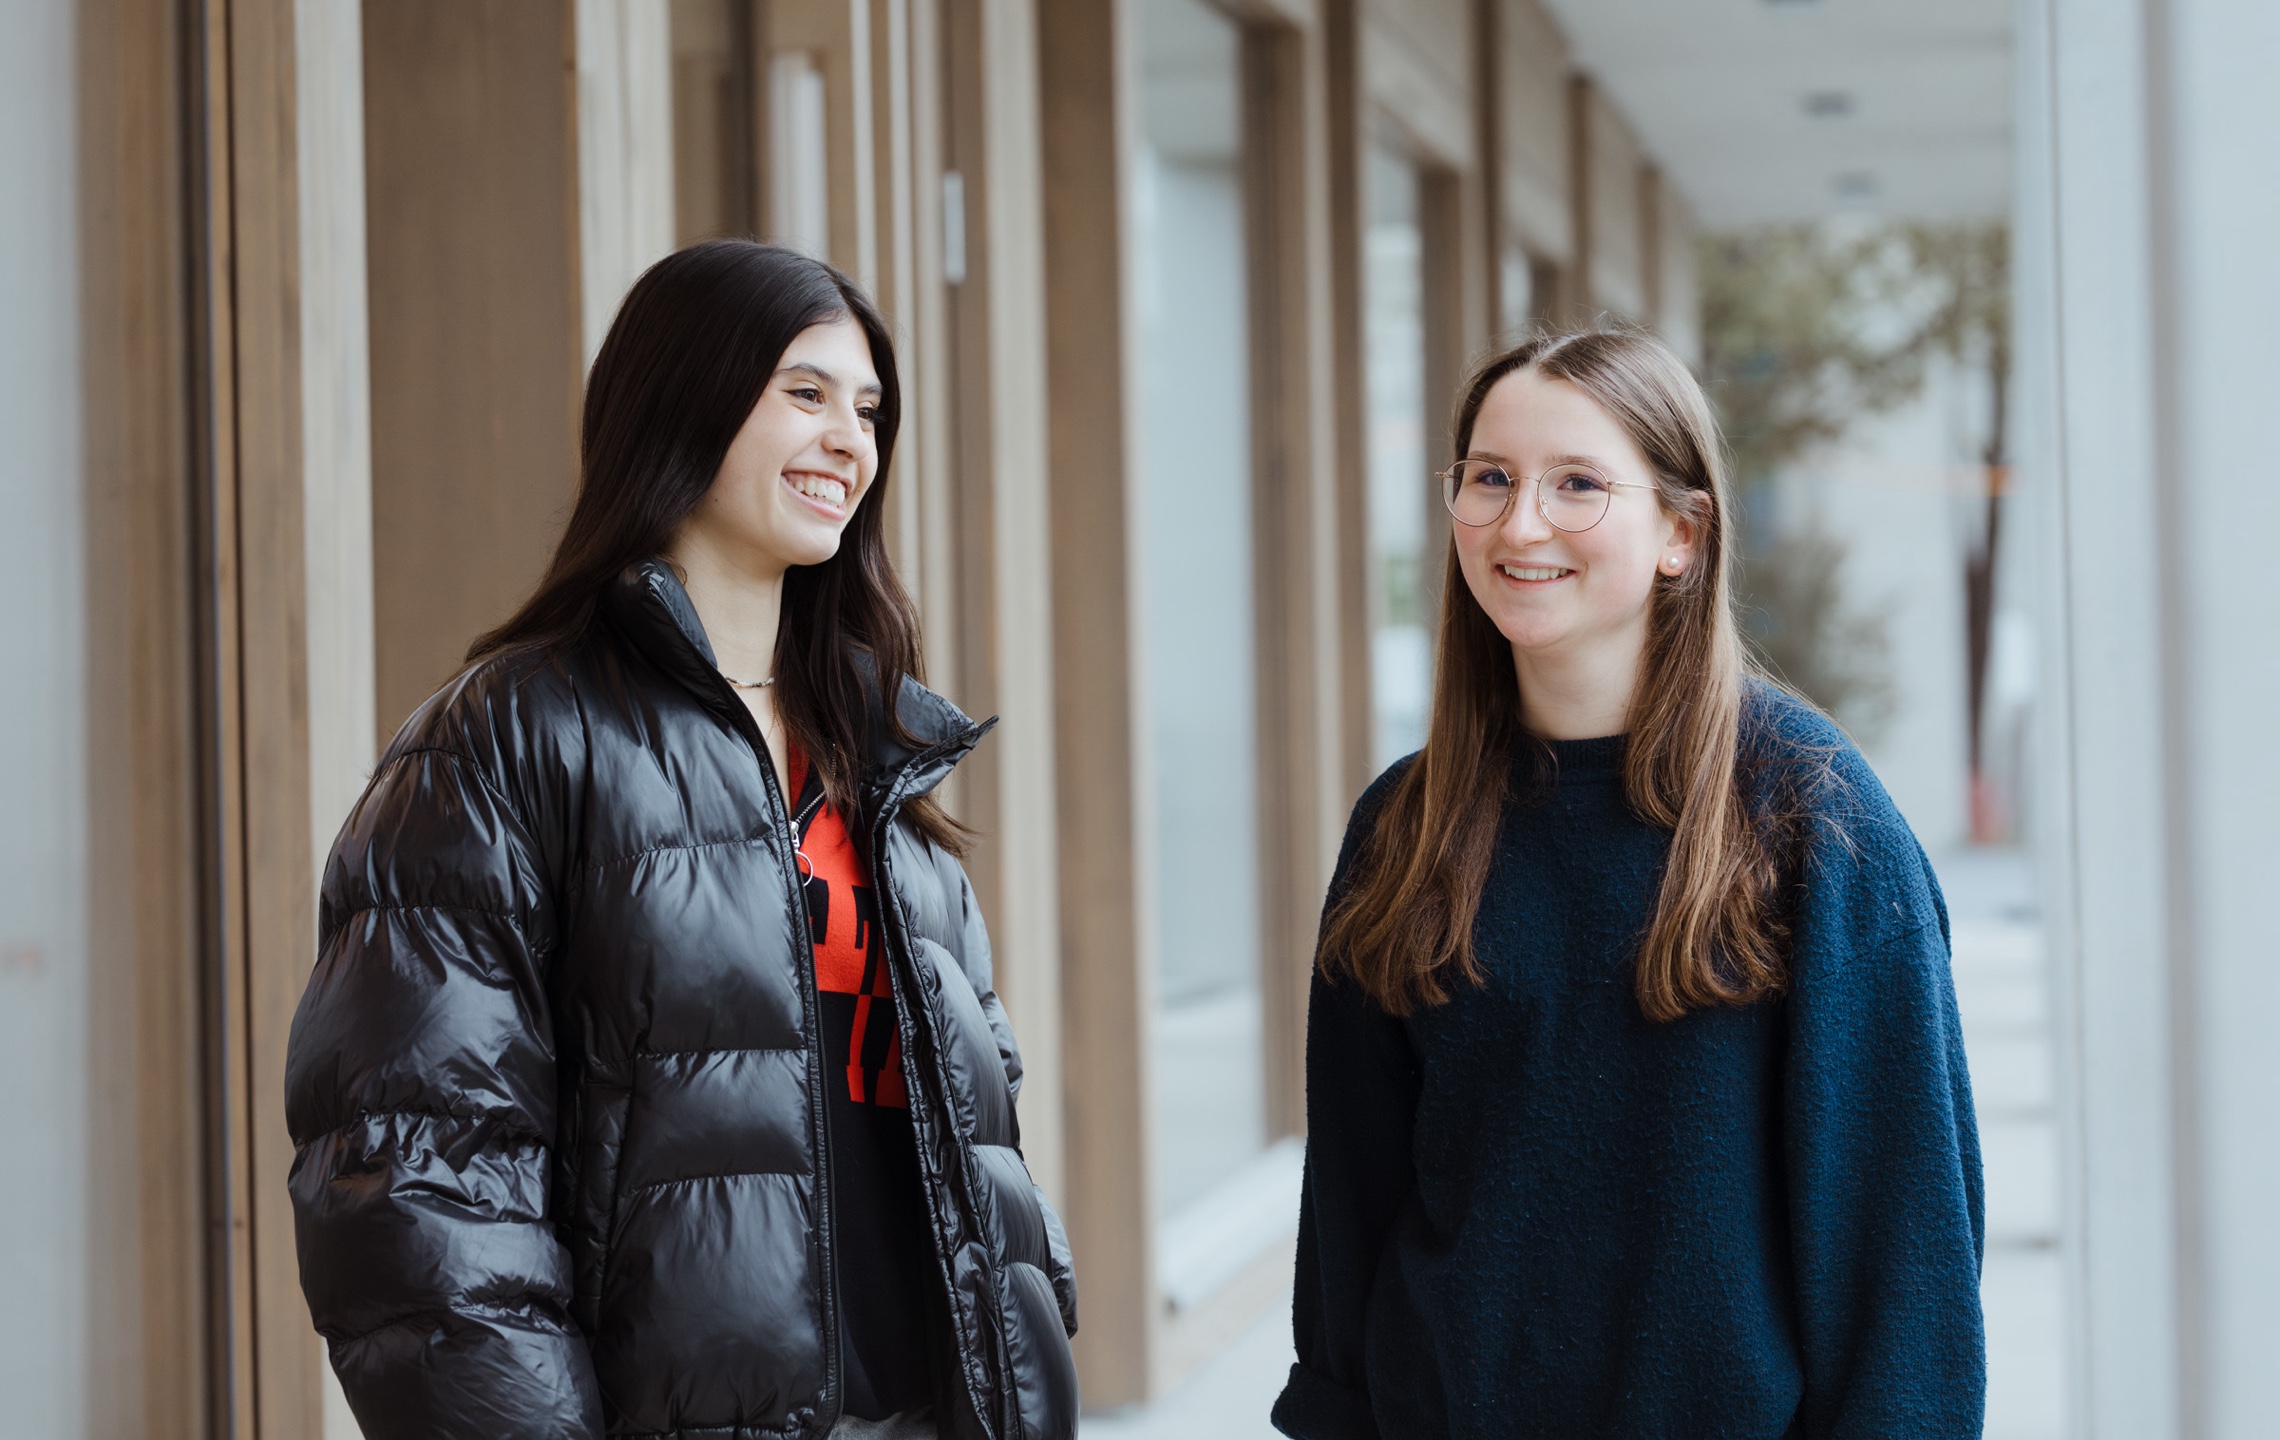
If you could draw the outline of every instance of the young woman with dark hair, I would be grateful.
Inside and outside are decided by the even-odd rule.
[[[549,570],[522,611],[474,645],[467,668],[404,724],[337,840],[323,878],[319,960],[293,1025],[286,1077],[302,1285],[367,1440],[870,1436],[1064,1440],[1075,1435],[1074,1290],[1065,1238],[1020,1158],[1014,1108],[1021,1061],[992,984],[988,941],[958,858],[966,838],[931,792],[986,731],[922,686],[918,626],[886,555],[881,517],[901,405],[889,333],[868,300],[832,268],[777,247],[719,240],[659,261],[627,295],[588,380],[578,501]]]
[[[1299,1440],[1449,1437],[1977,1437],[1985,1385],[1978,1289],[1983,1210],[1975,1126],[1950,974],[1945,907],[1923,852],[1858,752],[1813,709],[1749,672],[1730,599],[1732,510],[1711,411],[1683,362],[1644,332],[1605,330],[1532,340],[1488,362],[1465,388],[1443,494],[1453,520],[1428,742],[1372,784],[1355,809],[1326,910],[1309,1016],[1307,1154],[1295,1314],[1298,1359],[1273,1419]]]

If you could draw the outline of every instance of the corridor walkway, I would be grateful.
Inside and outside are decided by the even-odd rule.
[[[2062,1277],[2057,1243],[2058,1179],[2049,988],[2029,857],[2014,851],[1964,851],[1936,860],[1953,921],[1955,975],[1973,1078],[1987,1184],[1988,1246],[1982,1289],[1988,1334],[1990,1372],[1986,1440],[2055,1440],[2062,1434]],[[1291,1361],[1287,1293],[1181,1388],[1150,1407],[1085,1419],[1082,1440],[1268,1440],[1276,1434],[1266,1417]]]

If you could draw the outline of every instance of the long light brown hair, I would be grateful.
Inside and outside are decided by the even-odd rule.
[[[1466,456],[1479,410],[1496,384],[1521,371],[1566,380],[1591,397],[1626,431],[1650,467],[1665,511],[1695,522],[1697,559],[1679,576],[1658,573],[1650,602],[1646,647],[1629,717],[1623,776],[1628,803],[1641,818],[1672,833],[1666,868],[1640,950],[1634,988],[1644,1015],[1665,1022],[1704,1007],[1753,1003],[1784,990],[1786,933],[1777,905],[1789,821],[1767,803],[1743,752],[1746,661],[1731,596],[1731,506],[1718,429],[1700,385],[1673,351],[1645,331],[1606,328],[1530,340],[1481,364],[1463,389],[1453,428],[1456,459]],[[1319,962],[1328,976],[1349,975],[1384,1009],[1395,1014],[1446,1000],[1450,975],[1481,983],[1472,932],[1516,762],[1533,742],[1521,724],[1519,682],[1512,650],[1468,588],[1453,543],[1448,550],[1430,724],[1425,747],[1392,789],[1325,920]]]

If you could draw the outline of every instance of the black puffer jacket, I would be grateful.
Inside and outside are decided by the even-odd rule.
[[[548,657],[481,663],[429,702],[398,734],[335,845],[323,879],[320,958],[293,1025],[286,1078],[303,1289],[368,1440],[823,1435],[841,1411],[841,1380],[817,995],[790,822],[755,724],[718,672],[685,591],[655,562],[620,578],[589,637]],[[966,1440],[1059,1440],[1075,1435],[1074,1290],[1065,1238],[1017,1151],[1018,1053],[994,992],[986,934],[961,868],[896,818],[903,804],[939,783],[984,732],[937,695],[906,685],[897,708],[920,751],[878,740],[865,772],[862,826],[898,995],[904,1072],[942,1282],[935,1306],[943,1433]]]

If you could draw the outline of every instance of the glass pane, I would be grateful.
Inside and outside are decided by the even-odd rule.
[[[1233,21],[1198,0],[1146,0],[1141,6],[1143,132],[1133,194],[1136,243],[1148,734],[1157,820],[1156,1204],[1161,1214],[1195,1198],[1259,1151],[1265,1131],[1258,975],[1259,931],[1254,630],[1244,224],[1238,132],[1240,33]]]
[[[1422,746],[1429,707],[1431,641],[1422,599],[1425,556],[1428,505],[1436,502],[1430,473],[1444,458],[1427,455],[1420,184],[1414,162],[1382,142],[1372,146],[1367,173],[1369,222],[1364,235],[1364,305],[1369,583],[1371,629],[1372,757],[1379,769]]]

